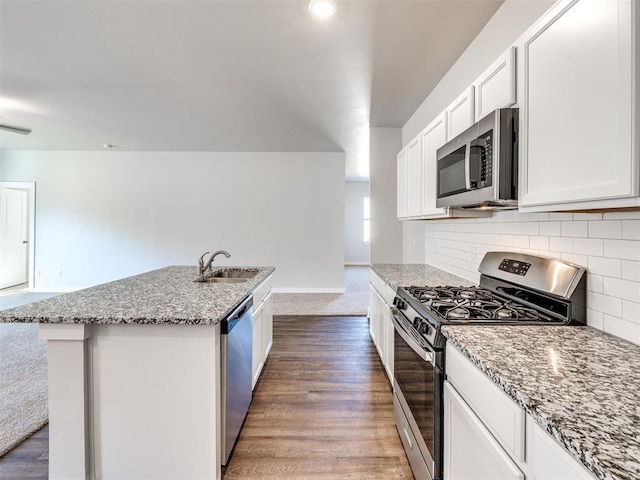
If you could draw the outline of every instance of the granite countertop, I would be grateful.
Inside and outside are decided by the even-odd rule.
[[[422,286],[442,286],[446,285],[459,286],[470,286],[475,283],[429,265],[423,264],[374,264],[370,267],[379,277],[396,290],[400,286],[409,286],[413,285]]]
[[[87,324],[177,324],[214,325],[223,319],[245,298],[275,270],[271,267],[222,267],[213,269],[243,268],[259,270],[256,276],[241,283],[201,283],[193,281],[197,278],[197,268],[192,266],[172,266],[96,286],[7,310],[0,311],[0,322]]]
[[[466,326],[444,326],[442,330],[449,341],[457,347],[503,390],[530,414],[536,422],[554,437],[598,478],[605,480],[630,480],[640,478],[640,347],[590,327],[562,326]]]

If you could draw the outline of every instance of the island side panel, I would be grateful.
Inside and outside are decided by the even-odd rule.
[[[94,474],[96,480],[173,478],[186,480],[221,479],[219,433],[220,425],[220,327],[197,325],[95,325],[91,340],[92,372],[92,448],[94,455]]]
[[[39,324],[39,337],[47,341],[49,416],[49,480],[83,480],[90,477],[91,465],[89,414],[90,408],[89,402],[90,390],[88,351],[88,339],[92,332],[92,326],[79,324]]]

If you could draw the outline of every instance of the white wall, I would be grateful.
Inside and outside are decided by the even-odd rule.
[[[369,244],[363,244],[364,223],[363,221],[364,209],[364,198],[369,196],[369,182],[346,182],[345,195],[345,264],[369,264]]]
[[[402,147],[402,133],[400,128],[370,128],[370,187],[371,209],[371,244],[370,253],[371,263],[402,263],[402,224],[397,218],[397,193],[396,170],[397,154]]]
[[[88,286],[169,265],[193,265],[195,276],[198,257],[206,251],[227,250],[233,255],[229,260],[218,257],[215,264],[275,266],[278,270],[273,283],[276,288],[297,291],[342,291],[344,255],[344,153],[204,153],[102,152],[2,152],[1,181],[36,181],[36,273],[36,289],[58,289]]]

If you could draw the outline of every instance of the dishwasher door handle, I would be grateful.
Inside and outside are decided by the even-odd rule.
[[[247,313],[251,308],[253,304],[253,298],[250,294],[238,307],[221,322],[221,333],[224,335],[228,334],[235,326]]]

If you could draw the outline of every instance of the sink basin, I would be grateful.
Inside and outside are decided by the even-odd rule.
[[[254,277],[259,273],[259,270],[234,268],[223,268],[215,271],[203,279],[195,280],[199,282],[212,283],[225,283],[229,284],[245,282]]]
[[[211,276],[214,280],[214,281],[226,279],[228,280],[245,281],[256,276],[259,270],[241,269],[221,269],[213,272]],[[234,283],[233,281],[228,283]]]

